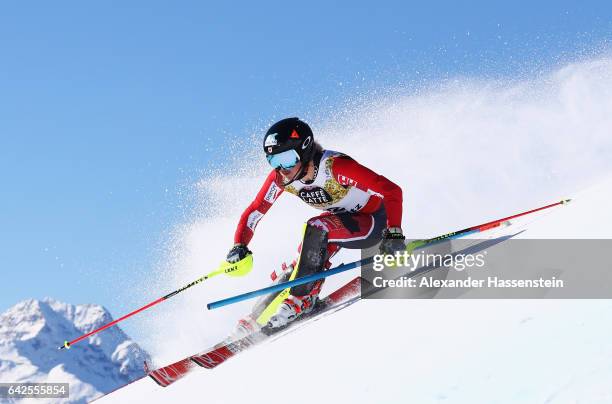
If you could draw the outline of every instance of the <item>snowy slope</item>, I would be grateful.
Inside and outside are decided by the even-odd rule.
[[[70,340],[112,320],[111,315],[102,306],[89,304],[85,305],[70,305],[49,298],[41,300],[29,300],[18,303],[0,315],[0,382],[70,382],[70,402],[84,402],[127,383],[143,375],[143,360],[150,360],[149,356],[118,327],[113,327],[103,333],[93,336],[74,346],[68,351],[60,351],[56,348],[66,339]]]
[[[271,397],[287,397],[291,403],[312,403],[315,398],[354,403],[390,402],[441,403],[611,403],[612,396],[612,301],[600,300],[409,300],[370,301],[359,303],[277,340],[255,348],[211,371],[201,370],[167,388],[158,387],[151,379],[144,379],[103,398],[102,403],[145,401],[162,403],[170,401],[219,403],[268,402]],[[570,205],[518,224],[527,230],[522,236],[550,237],[559,234],[563,237],[612,237],[612,213],[605,208],[612,197],[612,177],[596,186],[578,194]],[[512,232],[516,226],[509,226],[504,232]]]

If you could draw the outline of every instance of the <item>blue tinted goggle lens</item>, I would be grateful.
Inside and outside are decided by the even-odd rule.
[[[270,165],[275,169],[283,168],[286,169],[290,169],[294,167],[300,160],[299,156],[295,150],[289,150],[276,154],[268,155],[267,159]]]

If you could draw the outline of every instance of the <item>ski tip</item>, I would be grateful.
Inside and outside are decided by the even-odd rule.
[[[562,200],[561,203],[565,205],[566,204],[567,204],[573,200],[569,198],[566,199]]]

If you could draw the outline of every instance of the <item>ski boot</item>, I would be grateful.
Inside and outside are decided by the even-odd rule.
[[[298,318],[311,312],[314,308],[318,299],[322,284],[322,280],[318,280],[315,284],[311,292],[303,296],[297,296],[291,295],[282,302],[274,316],[270,317],[267,325],[271,328],[281,328],[286,326]]]

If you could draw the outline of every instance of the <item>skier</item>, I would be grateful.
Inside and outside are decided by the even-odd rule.
[[[380,252],[392,254],[405,248],[401,226],[402,212],[402,191],[400,187],[384,177],[361,165],[347,155],[334,151],[323,149],[314,139],[313,133],[308,124],[298,118],[286,118],[272,125],[264,137],[263,146],[267,160],[273,169],[268,175],[256,197],[243,213],[235,231],[234,244],[226,258],[229,263],[237,263],[252,254],[248,247],[257,224],[284,190],[295,195],[314,208],[327,211],[308,220],[305,225],[302,243],[298,248],[298,259],[288,265],[283,263],[280,270],[271,274],[272,280],[278,282],[310,275],[328,269],[331,265],[329,261],[341,248],[358,249],[373,247],[380,242]],[[244,333],[256,331],[264,325],[274,328],[283,327],[300,316],[311,311],[316,303],[323,281],[318,281],[296,286],[279,294],[262,299],[255,307],[252,313],[239,322],[238,331]]]

